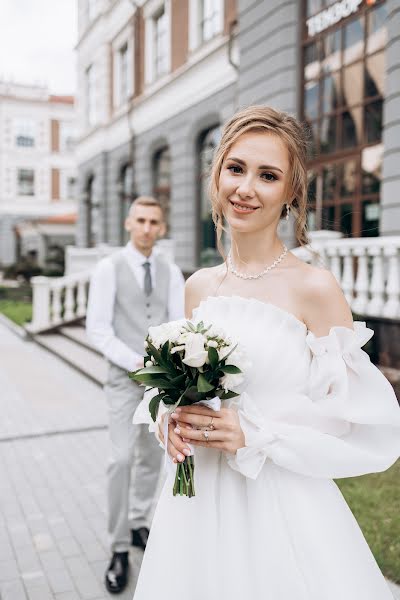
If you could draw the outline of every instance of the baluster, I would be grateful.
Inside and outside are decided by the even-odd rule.
[[[32,321],[27,325],[28,330],[34,333],[48,328],[50,324],[50,291],[49,278],[41,276],[36,276],[31,278],[32,292],[33,296],[32,301]]]
[[[74,319],[75,316],[74,311],[74,286],[73,282],[67,282],[65,290],[66,290],[65,295],[63,320],[66,321]]]
[[[326,250],[327,250],[327,255],[329,258],[329,268],[336,279],[341,286],[341,269],[340,258],[338,254],[338,248],[335,246],[328,246]]]
[[[343,258],[343,269],[341,285],[346,299],[351,307],[353,301],[354,295],[354,279],[353,262],[352,249],[347,245],[339,248],[339,253]]]
[[[388,246],[384,248],[384,256],[388,258],[388,268],[386,288],[387,300],[383,308],[383,316],[393,318],[400,317],[400,279],[399,275],[400,267],[400,258],[398,252],[398,248],[395,246]]]
[[[82,317],[86,315],[87,295],[86,286],[88,279],[87,277],[78,281],[77,304],[77,310],[76,312],[77,316]]]
[[[378,246],[372,246],[369,250],[369,254],[373,257],[371,282],[370,287],[371,298],[367,306],[367,314],[371,316],[381,317],[384,304],[384,295],[385,287],[383,265],[382,248]]]
[[[61,286],[55,285],[52,289],[52,324],[57,324],[61,322],[61,313],[62,309],[61,296]]]
[[[353,251],[353,254],[358,257],[357,266],[357,275],[355,285],[356,297],[353,302],[352,307],[353,312],[359,315],[365,315],[368,303],[368,292],[369,288],[368,271],[368,265],[367,248],[363,246],[356,246]]]

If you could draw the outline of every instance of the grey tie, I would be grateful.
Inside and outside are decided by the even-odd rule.
[[[147,261],[143,264],[144,270],[145,268],[144,283],[144,291],[146,296],[150,295],[152,291],[152,284],[150,267],[150,263],[151,262]]]

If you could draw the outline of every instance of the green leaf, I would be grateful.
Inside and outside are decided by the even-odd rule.
[[[218,354],[217,350],[213,347],[209,347],[208,350],[208,356],[211,368],[214,369],[217,367],[219,360]]]
[[[226,374],[238,374],[243,372],[237,367],[233,365],[227,365],[219,367],[221,368],[219,369]]]
[[[180,389],[186,378],[186,374],[182,374],[170,380],[170,383],[174,385],[177,389]]]
[[[154,422],[156,421],[159,405],[162,399],[163,394],[158,394],[151,399],[149,403],[149,409],[152,419]]]
[[[149,367],[145,367],[135,372],[138,374],[164,374],[169,373],[169,370],[164,367],[156,366],[153,366]]]
[[[241,395],[232,391],[226,391],[228,392],[223,392],[221,395],[217,393],[221,400],[225,400],[233,398],[238,396]]]
[[[200,392],[207,392],[211,391],[214,387],[214,386],[210,384],[204,376],[204,375],[200,373],[198,377],[197,384],[197,390]]]

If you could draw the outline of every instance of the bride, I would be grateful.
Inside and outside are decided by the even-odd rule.
[[[293,213],[296,223],[296,237],[300,246],[308,242],[305,228],[307,188],[305,135],[300,124],[292,117],[267,107],[254,106],[237,113],[226,125],[214,158],[211,180],[211,200],[219,244],[225,222],[229,228],[232,247],[223,265],[198,271],[186,283],[186,317],[220,327],[242,346],[251,362],[238,400],[227,401],[219,412],[198,406],[177,408],[170,418],[167,447],[174,462],[183,461],[190,443],[196,447],[196,497],[172,497],[172,480],[167,480],[158,503],[134,599],[251,600],[388,600],[393,597],[349,508],[332,479],[382,471],[391,466],[400,455],[400,411],[392,388],[361,348],[374,333],[362,323],[353,323],[351,311],[332,273],[305,263],[288,251],[278,236],[279,221]],[[162,439],[161,417],[158,434]]]

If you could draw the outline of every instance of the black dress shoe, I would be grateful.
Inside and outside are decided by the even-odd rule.
[[[132,529],[131,531],[132,537],[131,542],[132,546],[135,546],[140,547],[144,550],[145,550],[147,542],[149,535],[149,529],[146,527],[142,527],[138,529]]]
[[[128,552],[114,552],[109,566],[105,575],[105,583],[107,590],[111,593],[119,593],[124,590],[128,582],[129,567]]]

